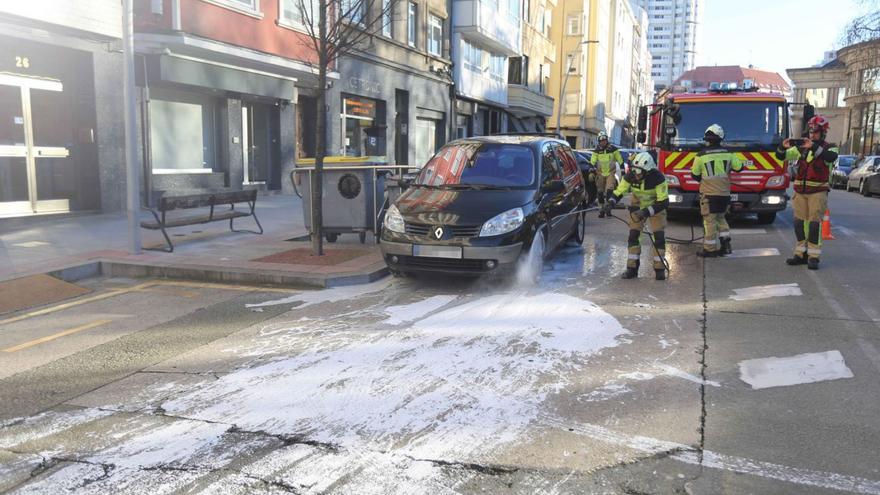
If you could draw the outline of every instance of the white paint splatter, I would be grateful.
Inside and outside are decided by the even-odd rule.
[[[655,363],[654,366],[663,371],[667,375],[682,378],[688,381],[703,385],[718,387],[722,386],[717,381],[705,380],[699,377],[669,365],[662,363]]]
[[[316,304],[352,299],[358,296],[370,293],[382,291],[388,287],[392,281],[389,276],[378,281],[367,284],[351,286],[346,286],[314,291],[310,291],[299,293],[293,295],[282,299],[267,301],[262,303],[246,304],[246,308],[255,308],[300,302],[303,303],[296,307],[300,309]]]
[[[666,349],[670,347],[677,346],[680,342],[674,339],[670,339],[662,338],[665,336],[661,335],[660,337],[661,337],[658,341],[662,349]]]
[[[820,353],[810,353],[781,358],[776,357],[746,360],[739,363],[740,377],[754,389],[761,389],[773,387],[787,386],[848,378],[854,377],[852,372],[846,365],[843,357],[839,351],[834,350]]]
[[[77,410],[60,412],[54,411],[48,411],[29,418],[6,421],[3,426],[3,433],[0,437],[0,449],[12,449],[18,445],[54,435],[85,423],[109,416],[113,412],[94,409]]]
[[[764,299],[774,297],[797,296],[804,295],[796,282],[789,284],[780,284],[760,286],[756,286],[739,289],[734,289],[735,295],[730,296],[731,300],[744,301]]]
[[[412,304],[387,307],[384,312],[390,316],[383,322],[389,325],[398,325],[415,321],[455,300],[458,296],[448,295],[441,295],[428,298]]]
[[[775,248],[756,248],[754,249],[738,249],[727,255],[723,259],[730,259],[752,257],[758,257],[779,256],[780,254],[779,250]]]
[[[630,388],[623,384],[612,381],[607,383],[600,387],[578,398],[577,400],[583,402],[594,402],[605,401],[622,395],[631,392]]]
[[[627,373],[619,375],[619,379],[620,378],[629,380],[640,381],[650,380],[656,377],[653,374],[644,372],[630,372],[632,373]]]

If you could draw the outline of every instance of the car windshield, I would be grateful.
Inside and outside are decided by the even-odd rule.
[[[440,149],[422,169],[414,184],[432,187],[447,187],[464,186],[470,188],[487,187],[523,187],[531,185],[535,179],[535,162],[532,150],[528,146],[509,144],[473,142],[460,142],[447,145]]]
[[[855,160],[855,156],[842,156],[839,158],[838,167],[845,169],[850,169],[853,167]]]
[[[784,107],[776,102],[722,102],[702,103],[683,103],[679,105],[681,119],[677,126],[677,134],[671,141],[672,146],[687,147],[702,146],[705,131],[711,124],[719,124],[724,130],[724,145],[728,147],[760,146],[765,147],[776,146],[782,141],[786,128],[784,124]]]

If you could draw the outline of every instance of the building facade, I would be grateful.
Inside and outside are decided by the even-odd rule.
[[[706,92],[712,83],[735,83],[741,88],[749,85],[759,92],[770,92],[783,94],[787,99],[791,100],[792,95],[790,86],[782,76],[776,72],[757,69],[751,66],[747,67],[733,66],[701,66],[685,72],[672,83],[672,92]]]
[[[45,0],[33,0],[26,2],[3,2],[0,6],[0,218],[87,211],[115,211],[125,207],[125,184],[122,83],[123,59],[121,52],[121,2],[108,0],[87,0],[61,3]]]
[[[848,119],[849,123],[843,150],[856,155],[880,155],[880,39],[848,46],[838,51],[838,59],[845,67],[846,93],[843,100],[848,110]],[[841,100],[839,91],[836,99]]]
[[[695,64],[696,54],[700,47],[702,15],[702,4],[700,0],[638,0],[638,5],[647,11],[649,18],[648,47],[652,55],[652,75],[655,85],[655,92],[669,87],[684,72],[693,68]]]
[[[450,18],[446,0],[414,0],[393,3],[375,2],[373,12],[364,14],[374,18],[386,14],[365,46],[353,51],[339,61],[340,80],[328,92],[328,128],[331,154],[354,156],[383,156],[392,163],[423,166],[449,138],[451,113],[451,64],[449,46]]]
[[[793,85],[791,100],[795,102],[807,102],[815,107],[815,112],[828,118],[830,122],[828,141],[846,147],[849,112],[845,102],[847,81],[845,67],[843,63],[835,58],[818,67],[791,69],[786,71]],[[792,114],[792,125],[795,132],[803,130],[803,121],[801,107],[793,107]]]
[[[455,98],[453,112],[455,116],[455,137],[495,134],[508,131],[510,115],[508,111],[508,58],[522,56],[522,3],[518,0],[453,0],[453,31],[452,35],[453,75],[455,83]]]
[[[556,45],[550,38],[550,22],[557,0],[534,0],[524,3],[522,25],[522,54],[508,59],[508,92],[509,114],[508,129],[517,132],[543,132],[546,128],[547,120],[553,113],[554,97],[549,93],[550,89],[548,85],[551,69],[557,61]]]
[[[611,142],[619,145],[625,142],[630,143],[633,136],[633,129],[630,122],[631,101],[634,79],[633,67],[638,66],[638,60],[633,58],[633,44],[634,28],[638,24],[629,0],[612,0],[610,14],[611,24],[609,48],[609,56],[607,94],[606,99],[608,103],[605,115],[605,128]]]

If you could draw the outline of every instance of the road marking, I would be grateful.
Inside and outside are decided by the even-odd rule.
[[[754,390],[827,381],[854,377],[853,373],[846,365],[843,357],[838,350],[817,353],[809,353],[780,358],[775,357],[745,360],[738,363],[741,380],[750,385]]]
[[[27,241],[29,242],[25,242],[13,244],[13,246],[17,247],[21,247],[28,248],[48,245],[51,243],[40,241]]]
[[[23,343],[3,350],[3,352],[10,353],[19,351],[25,349],[75,333],[97,327],[111,322],[112,320],[101,320],[79,326],[51,335]]]
[[[758,248],[754,249],[738,249],[727,255],[723,258],[738,258],[753,257],[776,256],[780,255],[779,249],[774,248]]]
[[[762,228],[731,228],[730,231],[732,236],[741,235],[748,235],[765,234],[767,233],[766,229]]]
[[[802,292],[797,283],[780,284],[760,286],[756,286],[738,289],[734,289],[735,295],[730,296],[730,299],[741,301],[759,300],[773,297],[796,296],[803,296]]]
[[[0,326],[13,323],[34,317],[52,313],[66,309],[124,294],[139,291],[158,286],[170,286],[194,288],[206,288],[243,291],[248,292],[268,292],[297,293],[302,291],[297,289],[269,288],[252,286],[232,285],[209,283],[164,280],[148,282],[125,288],[111,289],[106,292],[66,303],[22,314],[18,316],[0,320]]]

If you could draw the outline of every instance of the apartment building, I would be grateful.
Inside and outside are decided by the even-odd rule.
[[[449,139],[451,110],[451,57],[449,44],[451,20],[447,0],[411,0],[392,3],[385,1],[361,2],[363,8],[373,6],[373,11],[360,14],[371,19],[385,14],[366,44],[340,59],[338,67],[340,78],[328,93],[330,149],[332,153],[351,156],[385,156],[392,163],[422,165]]]
[[[652,74],[656,91],[669,87],[684,72],[694,67],[696,54],[700,47],[702,14],[703,5],[700,0],[637,0],[638,6],[646,10],[649,18],[648,47],[652,55]]]
[[[120,1],[102,0],[85,0],[74,2],[59,2],[47,0],[30,0],[26,2],[0,2],[0,217],[22,217],[83,211],[120,211],[125,205],[125,187],[124,152],[122,82],[123,60],[121,49],[122,10]]]
[[[454,105],[456,137],[493,134],[507,131],[509,127],[508,98],[508,58],[523,56],[522,11],[523,5],[520,0],[453,0],[453,24],[452,51],[454,63],[453,71],[456,91]]]
[[[633,133],[630,123],[631,101],[634,75],[633,67],[638,65],[638,60],[633,58],[633,46],[634,29],[637,24],[637,20],[628,0],[611,0],[610,11],[611,28],[608,49],[609,69],[607,74],[608,80],[606,101],[608,102],[604,126],[611,142],[619,144],[631,140]]]
[[[533,0],[524,2],[522,24],[522,54],[508,59],[508,130],[519,132],[543,132],[546,128],[547,118],[552,115],[554,100],[548,84],[551,68],[557,61],[556,46],[549,36],[553,10],[558,0]]]

